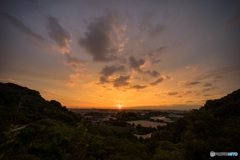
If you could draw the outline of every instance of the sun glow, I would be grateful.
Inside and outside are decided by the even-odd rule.
[[[121,109],[121,105],[118,105],[119,109]]]

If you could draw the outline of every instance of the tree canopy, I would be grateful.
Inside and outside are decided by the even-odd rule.
[[[125,120],[138,118],[138,114],[122,112],[117,114],[118,121],[109,121],[110,124],[116,126],[105,126],[93,124],[87,119],[68,110],[58,102],[54,100],[48,101],[41,97],[39,92],[11,83],[0,83],[0,159],[8,160],[13,159],[29,159],[33,160],[44,159],[62,159],[111,160],[132,159],[147,160],[151,159],[182,160],[192,160],[213,159],[210,156],[210,151],[221,152],[236,152],[240,151],[240,90],[238,90],[220,99],[207,101],[205,105],[199,109],[195,109],[186,114],[183,118],[180,118],[174,122],[161,127],[156,127],[159,129],[145,128],[137,125],[137,132],[153,132],[152,137],[146,139],[134,137],[133,133],[126,128],[122,127],[120,131],[117,126],[127,125]],[[12,128],[22,124],[27,124],[27,127],[17,132],[12,132]],[[227,157],[217,157],[221,159]],[[157,115],[158,113],[150,113]],[[90,113],[94,115],[97,113]]]

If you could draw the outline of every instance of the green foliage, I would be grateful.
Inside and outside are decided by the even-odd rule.
[[[72,112],[67,110],[65,106],[63,107],[58,101],[52,100],[49,102],[43,99],[38,91],[31,90],[25,87],[20,86],[12,83],[5,83],[7,84],[0,83],[0,120],[0,124],[4,126],[4,125],[8,126],[11,124],[26,124],[43,119],[48,118],[57,120],[68,123],[77,122],[81,120],[80,116]]]
[[[156,122],[164,123],[164,121],[159,119],[157,119]]]
[[[126,121],[137,120],[142,119],[142,117],[140,115],[133,112],[119,111],[121,112],[118,112],[115,116],[118,120],[122,121]]]
[[[184,159],[183,156],[181,148],[181,144],[175,144],[168,141],[160,141],[159,143],[158,141],[158,146],[156,150],[156,154],[154,156],[153,160],[174,160],[179,159],[177,160],[182,160]]]
[[[16,133],[11,133],[11,130],[17,126],[15,126],[11,125],[10,127],[6,128],[3,129],[2,127],[1,132],[2,130],[0,137],[1,135],[0,144],[0,159],[1,159],[6,156],[12,156],[8,154],[8,152],[14,150],[14,145],[16,140],[15,140],[18,133],[14,132]]]
[[[103,113],[97,112],[88,112],[90,113],[86,113],[85,116],[91,116],[95,118],[104,118],[104,117]]]
[[[0,82],[0,159],[8,160],[17,159],[42,160],[55,159],[72,160],[76,159],[89,160],[119,160],[123,159],[130,160],[134,159],[139,160],[159,159],[170,160],[176,159],[181,160],[191,160],[212,159],[209,155],[210,151],[227,152],[240,151],[240,131],[240,90],[236,91],[229,95],[218,100],[207,101],[205,105],[198,110],[193,110],[185,115],[184,118],[177,119],[174,123],[170,123],[165,126],[157,126],[158,131],[151,127],[143,127],[137,124],[135,133],[145,134],[153,132],[152,137],[144,140],[143,138],[138,139],[128,130],[134,128],[130,126],[126,126],[126,120],[130,120],[161,115],[167,116],[169,113],[159,112],[149,112],[144,116],[131,112],[119,112],[116,116],[117,120],[111,120],[105,123],[113,126],[104,126],[92,124],[89,120],[69,111],[58,102],[54,100],[49,102],[43,99],[38,92],[10,83],[4,84]],[[27,127],[17,132],[11,132],[15,126],[12,124],[28,124]],[[93,115],[98,115],[98,113],[90,113]]]
[[[137,134],[142,135],[148,134],[153,132],[155,130],[151,127],[143,127],[139,128],[136,128],[135,132],[133,133]]]
[[[136,129],[141,129],[142,128],[141,124],[138,124],[136,127]]]
[[[103,122],[107,125],[120,126],[126,126],[127,124],[127,122],[122,120],[113,120],[111,119],[108,121]]]
[[[168,116],[168,113],[167,112],[155,111],[154,112],[152,111],[147,113],[143,116],[141,116],[141,119],[150,119],[150,117],[162,116],[166,116],[164,117]]]

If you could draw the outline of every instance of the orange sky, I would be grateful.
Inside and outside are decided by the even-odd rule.
[[[20,2],[15,0],[3,1],[0,8],[1,36],[0,81],[16,83],[34,90],[38,90],[45,99],[49,100],[53,99],[58,101],[68,108],[117,108],[121,104],[123,109],[138,107],[142,109],[187,109],[198,108],[204,104],[206,100],[220,98],[240,88],[240,67],[239,63],[240,55],[239,40],[240,42],[240,24],[239,11],[240,4],[236,1],[230,2],[222,0],[217,2],[203,1],[194,2],[184,1],[107,1],[96,1],[96,3],[71,1],[32,1]]]

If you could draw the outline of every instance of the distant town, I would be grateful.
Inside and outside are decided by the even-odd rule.
[[[109,125],[119,127],[126,127],[135,134],[134,135],[138,137],[148,138],[151,137],[152,133],[146,132],[144,132],[137,134],[136,130],[139,130],[139,127],[137,129],[137,126],[143,127],[151,128],[152,130],[153,131],[158,129],[162,127],[160,126],[164,126],[168,123],[171,123],[175,121],[180,118],[183,118],[186,113],[190,111],[188,110],[146,110],[124,109],[97,109],[94,108],[90,109],[69,109],[69,110],[89,119],[92,123],[102,125]]]

